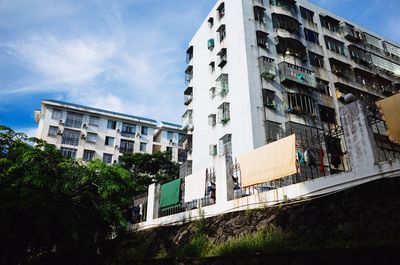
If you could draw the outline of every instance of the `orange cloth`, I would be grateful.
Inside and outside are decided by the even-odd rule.
[[[388,130],[388,136],[391,141],[397,144],[400,144],[400,93],[380,101],[376,103],[382,115],[382,116],[386,123]]]
[[[266,182],[288,176],[297,173],[295,139],[295,135],[293,135],[272,143],[239,156],[239,161],[241,173],[242,186],[245,187]]]

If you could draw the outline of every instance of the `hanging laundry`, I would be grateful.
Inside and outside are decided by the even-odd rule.
[[[319,158],[320,160],[320,172],[321,174],[325,174],[324,158],[324,149],[323,151],[322,146],[320,146]]]
[[[297,151],[297,159],[300,164],[305,164],[305,161],[304,154],[301,148],[298,148]]]
[[[339,152],[335,150],[331,154],[331,164],[337,169],[338,169],[340,164],[341,164],[341,157]]]
[[[316,167],[316,158],[314,153],[312,149],[311,148],[307,148],[304,154],[305,161],[307,165],[307,166],[312,167]]]

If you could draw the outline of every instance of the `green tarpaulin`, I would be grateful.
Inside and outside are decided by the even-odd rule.
[[[177,180],[172,181],[165,184],[161,185],[160,204],[160,208],[164,208],[172,206],[179,204],[180,200],[180,193],[181,179],[177,179]]]

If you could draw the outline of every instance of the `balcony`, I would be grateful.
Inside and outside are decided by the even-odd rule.
[[[193,111],[188,109],[182,117],[182,126],[184,130],[191,131],[193,130],[193,124],[192,115]]]
[[[193,57],[193,46],[190,46],[186,52],[186,62],[188,65],[191,61]]]
[[[228,74],[222,74],[217,78],[216,82],[217,82],[216,92],[221,98],[226,96],[229,92],[229,87]]]
[[[274,59],[269,58],[264,56],[262,56],[258,58],[258,59],[260,71],[260,75],[264,78],[268,80],[272,80],[274,79],[276,75],[276,71],[275,66]]]
[[[301,24],[295,18],[285,15],[280,14],[272,13],[272,16],[273,26],[278,35],[285,38],[290,38],[299,39],[301,38],[300,31],[300,26]]]
[[[271,6],[271,12],[274,13],[281,14],[294,17],[297,17],[297,12],[296,1],[292,0],[270,0]]]
[[[192,101],[193,97],[193,87],[188,87],[184,92],[184,105],[188,106]]]
[[[355,31],[355,27],[345,22],[341,22],[340,25],[340,31],[341,33],[347,40],[358,43],[363,41],[362,38],[361,32],[356,30]]]
[[[286,62],[281,62],[278,66],[280,74],[280,79],[282,84],[286,84],[290,85],[292,84],[299,85],[305,87],[315,88],[316,86],[316,80],[315,73],[309,70]]]
[[[285,38],[278,36],[275,39],[276,46],[277,50],[278,53],[283,55],[286,56],[293,56],[305,61],[307,60],[307,52],[306,48],[301,41],[291,38]]]

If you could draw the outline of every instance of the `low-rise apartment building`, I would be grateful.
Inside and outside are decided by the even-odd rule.
[[[173,161],[184,162],[186,158],[184,150],[178,143],[180,138],[184,137],[185,133],[181,130],[179,125],[166,122],[161,122],[159,127],[157,120],[120,113],[54,100],[43,100],[40,110],[35,111],[35,120],[38,124],[37,138],[45,140],[50,144],[55,145],[61,152],[63,156],[89,161],[95,159],[100,159],[107,163],[117,163],[123,154],[143,152],[151,154],[160,151],[162,152],[167,151],[171,152],[173,156]]]

